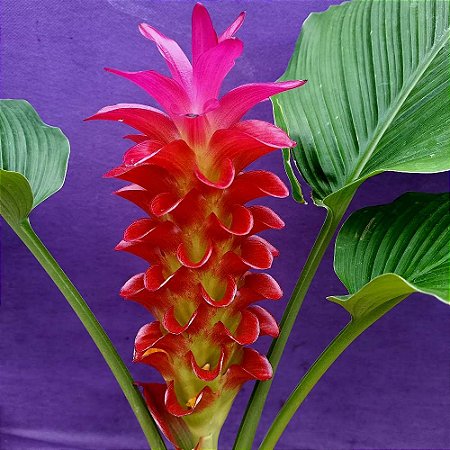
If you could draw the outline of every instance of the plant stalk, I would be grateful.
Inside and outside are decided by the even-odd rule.
[[[144,433],[150,448],[154,450],[166,450],[166,447],[149,412],[142,395],[134,384],[133,380],[127,368],[117,352],[108,336],[80,294],[56,261],[33,230],[28,219],[17,225],[10,225],[19,237],[35,257],[62,293],[86,329],[108,365],[120,386],[132,409]]]
[[[218,446],[219,432],[215,432],[210,435],[200,438],[199,443],[197,448],[196,446],[196,450],[218,450]]]
[[[327,216],[312,248],[283,315],[280,325],[280,333],[277,339],[274,340],[268,352],[268,358],[273,368],[274,376],[288,339],[308,290],[323,257],[346,210],[351,200],[352,196],[350,198],[342,203],[338,211],[333,211],[327,208]],[[253,444],[259,422],[267,396],[273,380],[273,376],[272,379],[264,382],[257,382],[253,390],[236,439],[233,449],[236,450],[251,449]]]
[[[377,308],[369,314],[354,321],[352,320],[334,339],[314,363],[299,383],[278,413],[262,443],[258,450],[273,450],[278,441],[292,418],[305,399],[324,374],[336,360],[355,339],[381,317],[407,296],[401,296],[386,303]]]

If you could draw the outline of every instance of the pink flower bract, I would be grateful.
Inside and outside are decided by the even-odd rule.
[[[273,277],[253,270],[268,270],[279,251],[256,233],[268,229],[280,229],[285,225],[275,212],[264,206],[245,206],[247,202],[263,196],[286,197],[289,191],[276,175],[265,171],[243,171],[247,166],[260,157],[274,150],[296,145],[284,132],[272,124],[256,120],[240,120],[250,108],[273,95],[301,86],[305,81],[288,81],[273,83],[254,83],[240,86],[220,97],[221,84],[243,51],[243,44],[235,35],[243,23],[244,12],[218,37],[205,6],[198,4],[194,7],[192,21],[192,64],[177,43],[149,25],[141,24],[139,29],[144,37],[154,42],[167,64],[172,78],[153,71],[125,72],[114,69],[106,70],[132,81],[153,97],[164,111],[138,104],[119,104],[104,108],[90,118],[123,122],[140,133],[127,136],[134,144],[126,153],[122,164],[106,174],[132,183],[117,191],[118,195],[138,205],[147,215],[128,226],[117,249],[135,254],[149,263],[148,270],[132,277],[122,288],[121,295],[144,306],[157,319],[139,329],[135,343],[134,360],[156,368],[165,380],[165,384],[143,384],[144,395],[151,413],[167,437],[179,448],[181,436],[194,447],[202,448],[202,442],[215,442],[232,402],[243,383],[249,380],[268,380],[272,375],[271,366],[265,357],[249,347],[261,335],[278,336],[278,326],[271,314],[254,302],[263,299],[278,300],[283,294]]]

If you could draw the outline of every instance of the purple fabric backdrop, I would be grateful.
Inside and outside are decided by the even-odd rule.
[[[130,364],[134,334],[150,318],[140,306],[122,301],[117,294],[124,281],[144,266],[137,258],[112,252],[125,226],[142,214],[130,204],[110,194],[120,183],[101,179],[102,174],[119,162],[127,145],[121,138],[127,130],[117,124],[83,123],[82,119],[105,105],[121,102],[152,102],[145,94],[133,85],[101,70],[105,65],[128,70],[150,69],[165,70],[156,49],[137,32],[137,24],[144,19],[180,41],[184,48],[189,48],[191,1],[119,0],[3,0],[1,48],[2,54],[1,97],[29,99],[47,123],[60,126],[70,139],[72,150],[67,181],[64,189],[37,209],[31,217],[36,230],[76,284],[111,337],[136,378],[143,380],[158,380],[156,372]],[[2,225],[2,305],[0,311],[1,348],[0,397],[0,445],[5,449],[145,449],[145,442],[138,425],[109,370],[68,305],[40,267],[7,226]],[[278,449],[411,449],[450,448],[450,309],[430,298],[414,295],[377,323],[342,356],[308,398],[279,443]],[[276,80],[285,69],[303,21],[311,11],[323,10],[339,0],[263,1],[205,1],[219,29],[223,29],[243,8],[248,12],[246,24],[239,33],[245,44],[245,53],[226,82],[227,89],[243,82]],[[260,439],[277,411],[308,366],[348,319],[341,308],[324,300],[326,295],[345,293],[333,272],[331,248],[312,286],[277,375],[259,431]],[[312,205],[300,206],[288,199],[264,202],[280,213],[287,223],[285,230],[267,236],[282,251],[271,272],[286,291],[284,301],[267,305],[279,319],[325,213]],[[386,174],[365,182],[351,205],[351,210],[370,204],[388,202],[407,190],[435,192],[447,190],[447,175],[426,176]],[[222,449],[230,449],[252,385],[248,384],[237,400],[221,436]],[[281,156],[278,152],[258,162],[257,167],[271,169],[283,176]],[[268,102],[254,109],[250,117],[272,120]],[[263,339],[262,346],[267,349],[269,342]]]

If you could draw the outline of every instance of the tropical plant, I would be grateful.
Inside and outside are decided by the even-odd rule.
[[[156,44],[167,63],[172,79],[153,71],[131,72],[111,71],[136,83],[154,97],[166,113],[144,105],[120,104],[104,108],[89,119],[120,121],[135,128],[140,133],[127,136],[133,143],[122,163],[107,175],[132,183],[116,193],[138,205],[147,215],[129,226],[117,248],[139,256],[151,265],[146,272],[131,277],[120,294],[143,305],[157,319],[138,330],[133,359],[158,369],[165,384],[140,383],[138,388],[111,342],[78,292],[31,228],[28,218],[33,209],[63,186],[69,153],[68,141],[60,130],[45,125],[28,102],[17,100],[0,101],[0,213],[35,256],[69,302],[109,365],[142,427],[151,449],[167,448],[154,422],[177,449],[217,449],[219,434],[234,399],[245,380],[257,380],[234,446],[236,450],[251,449],[269,389],[284,349],[317,268],[357,190],[366,179],[384,172],[433,173],[450,170],[449,0],[353,0],[307,18],[288,68],[279,82],[242,85],[219,97],[221,83],[242,52],[242,42],[234,37],[243,23],[244,13],[219,37],[204,6],[194,6],[192,64],[177,44],[146,23],[140,26],[141,33]],[[349,293],[327,298],[349,312],[351,320],[311,366],[278,413],[259,449],[272,450],[300,405],[333,362],[365,330],[413,292],[420,292],[450,304],[450,223],[448,194],[407,193],[390,204],[369,207],[351,213],[336,237],[334,269]],[[263,196],[283,197],[290,193],[280,179],[268,171],[243,171],[252,161],[280,147],[294,199],[304,202],[297,170],[312,189],[314,204],[327,209],[326,217],[279,325],[266,310],[252,303],[262,299],[278,299],[283,295],[276,281],[267,274],[252,271],[269,269],[277,250],[256,233],[283,227],[283,220],[267,207],[246,204]],[[257,120],[241,120],[248,109],[272,96],[276,126]],[[262,333],[274,338],[267,358],[249,347]]]

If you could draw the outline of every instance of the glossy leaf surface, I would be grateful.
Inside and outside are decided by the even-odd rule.
[[[312,188],[315,202],[335,210],[342,203],[351,198],[357,188],[365,179],[384,171],[432,173],[450,169],[448,150],[450,143],[450,78],[448,74],[449,42],[449,2],[440,0],[355,0],[338,6],[332,6],[325,13],[313,14],[305,21],[294,53],[282,79],[308,79],[308,83],[301,89],[278,95],[273,99],[276,123],[290,131],[290,137],[299,143],[293,153],[296,163],[304,178]]]
[[[45,124],[34,109],[26,100],[0,100],[0,176],[1,214],[10,224],[19,223],[27,217],[31,210],[61,188],[64,182],[69,154],[69,142],[59,128],[51,127]]]
[[[343,226],[337,238],[335,253],[335,271],[348,290],[350,295],[339,297],[329,297],[331,301],[341,304],[356,320],[367,315],[385,303],[401,299],[415,292],[428,294],[450,305],[450,217],[449,213],[450,199],[447,193],[439,194],[409,193],[402,196],[390,204],[362,209],[352,214]]]

